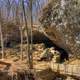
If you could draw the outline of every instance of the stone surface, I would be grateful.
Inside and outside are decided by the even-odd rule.
[[[43,31],[46,36],[54,43],[58,46],[64,49],[69,53],[74,54],[74,57],[80,57],[79,54],[80,56],[80,45],[79,40],[80,42],[79,38],[80,30],[80,21],[79,17],[80,9],[80,2],[77,2],[80,0],[68,0],[70,1],[64,0],[56,0],[58,1],[54,0],[54,1],[52,0],[51,3],[48,4],[43,10],[43,12],[41,16],[40,21],[43,27]],[[64,6],[64,10],[63,8],[62,6]]]

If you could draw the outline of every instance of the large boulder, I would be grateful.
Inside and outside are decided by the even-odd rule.
[[[80,4],[79,0],[52,0],[51,3],[48,4],[47,7],[46,6],[43,10],[43,12],[40,18],[40,21],[43,27],[44,33],[50,40],[58,46],[62,48],[68,52],[69,53],[75,54],[73,55],[76,57],[80,57]]]
[[[17,43],[20,43],[21,40],[21,38],[20,38],[21,36],[20,36],[20,30],[19,29],[20,26],[13,23],[12,22],[4,22],[4,24],[2,25],[3,40],[4,40],[4,45],[5,47],[12,47],[15,46]],[[49,45],[49,43],[51,43],[50,40],[45,35],[37,30],[33,30],[32,38],[33,37],[32,39],[33,39],[33,43],[45,43],[46,44],[46,46]],[[27,35],[26,35],[26,30],[25,27],[23,27],[23,43],[27,43]],[[29,34],[29,41],[31,41],[31,33]],[[46,42],[45,41],[46,41]],[[51,45],[52,45],[52,44]]]

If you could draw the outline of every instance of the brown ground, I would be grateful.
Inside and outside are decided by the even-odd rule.
[[[8,76],[16,75],[17,72],[23,72],[27,70],[28,70],[27,60],[25,49],[26,51],[26,45],[24,45],[23,50],[24,55],[24,59],[23,62],[20,58],[21,54],[20,56],[20,50],[19,45],[15,48],[17,49],[7,49],[5,50],[6,56],[4,60],[0,60],[0,80],[8,80]],[[54,72],[50,69],[51,67],[50,62],[41,61],[43,62],[36,61],[40,58],[40,55],[43,51],[45,48],[44,44],[35,44],[34,47],[33,56],[33,60],[34,68],[36,72],[37,77],[38,79],[36,80],[40,79],[38,80],[56,80],[56,75],[58,75],[57,73],[55,76],[55,72]],[[80,60],[76,60],[69,63],[70,64],[75,64],[76,65],[80,63]],[[8,73],[6,73],[7,70]]]

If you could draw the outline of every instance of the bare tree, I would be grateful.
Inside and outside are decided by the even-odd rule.
[[[28,61],[29,65],[28,63],[29,67],[30,69],[32,67],[30,55],[30,49],[29,36],[29,32],[27,24],[26,14],[25,9],[24,0],[21,0],[22,2],[23,14],[24,14],[25,26],[27,33],[27,55]]]
[[[2,54],[2,59],[4,59],[4,43],[2,30],[2,22],[1,18],[2,20],[1,15],[1,7],[0,10],[0,36],[1,42]]]
[[[23,32],[22,28],[23,24],[22,26],[23,22],[23,14],[22,16],[20,12],[19,14],[20,10],[19,7],[20,9],[21,5],[19,1],[17,5],[16,3],[16,23],[19,27],[20,32],[21,44],[20,48],[21,50],[21,60],[23,60]]]
[[[31,62],[30,60],[31,64],[31,68],[33,69],[33,54],[32,56],[33,50],[33,17],[32,8],[33,4],[32,6],[33,0],[30,0],[30,15],[31,13],[30,18],[30,27],[31,39],[30,38],[31,42],[31,45],[30,48],[31,46],[30,50],[30,54],[31,60],[30,58]]]

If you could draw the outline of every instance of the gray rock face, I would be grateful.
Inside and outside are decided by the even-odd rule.
[[[4,42],[4,46],[12,46],[16,43],[20,41],[20,35],[19,26],[14,25],[16,24],[10,23],[5,23],[7,24],[3,24],[2,27],[3,38]]]
[[[73,53],[76,57],[80,57],[80,41],[79,37],[80,31],[80,4],[79,0],[52,0],[52,2],[48,4],[46,8],[43,9],[43,13],[40,19],[40,21],[44,29],[45,34],[57,45],[64,49],[70,53]]]

